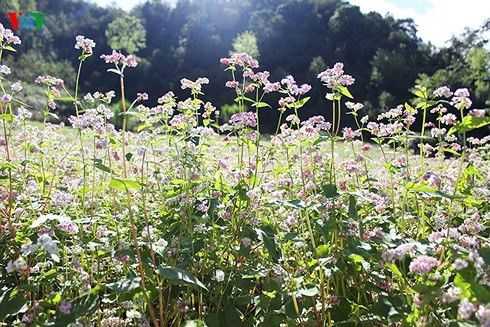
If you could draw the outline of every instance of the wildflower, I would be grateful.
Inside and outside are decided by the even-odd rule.
[[[469,115],[476,117],[484,117],[485,114],[485,110],[483,109],[474,109],[470,111],[469,110]]]
[[[429,272],[435,267],[436,267],[440,264],[439,260],[433,257],[425,255],[421,255],[415,259],[410,263],[409,268],[410,273],[414,273],[425,274]]]
[[[360,121],[362,124],[366,124],[368,122],[369,118],[369,117],[370,116],[367,115],[363,116],[360,120]]]
[[[22,271],[28,268],[26,261],[21,257],[20,257],[16,259],[16,260],[8,262],[6,268],[7,273],[11,273],[17,271]]]
[[[439,188],[441,185],[441,179],[439,175],[431,172],[428,172],[421,178],[425,181],[435,187]]]
[[[121,53],[114,50],[113,50],[111,54],[110,55],[106,55],[102,54],[100,58],[104,60],[107,63],[112,63],[118,66],[120,62],[125,68],[125,66],[132,67],[136,67],[137,63],[135,57],[132,55],[125,56]]]
[[[476,311],[475,316],[480,323],[482,327],[490,327],[490,304],[485,304],[487,305],[479,305],[477,312]]]
[[[60,229],[60,230],[70,234],[74,234],[78,233],[79,229],[77,225],[69,218],[67,217],[61,216],[59,220],[58,229]]]
[[[364,107],[364,105],[360,103],[354,103],[349,101],[345,103],[346,107],[351,110],[351,111],[356,112],[360,110]]]
[[[450,113],[445,115],[440,118],[441,123],[447,125],[452,125],[457,121],[457,117],[454,114]]]
[[[435,138],[437,138],[441,136],[445,133],[446,133],[446,129],[444,128],[441,129],[437,128],[432,128],[431,131],[431,136]]]
[[[448,290],[441,295],[441,301],[444,303],[451,303],[457,300],[459,297],[461,293],[461,290],[457,287],[454,286],[454,287],[449,288]]]
[[[1,23],[0,25],[0,42],[3,42],[5,39],[5,44],[21,44],[21,41],[19,37],[14,35],[14,33],[9,29],[5,29],[3,25]]]
[[[227,81],[225,84],[226,87],[231,88],[237,88],[239,86],[239,82],[235,81]]]
[[[318,78],[323,82],[324,82],[327,87],[331,89],[335,89],[341,86],[346,86],[351,85],[356,81],[352,76],[344,74],[344,67],[343,63],[336,63],[333,68],[324,71],[318,74]]]
[[[147,98],[149,98],[147,93],[137,93],[137,99],[135,100],[140,101],[145,101],[149,99]]]
[[[475,310],[475,305],[474,305],[467,299],[463,299],[460,303],[458,307],[458,313],[462,320],[463,319],[468,319],[471,317]]]
[[[37,245],[41,247],[49,254],[53,254],[57,255],[60,251],[58,247],[51,237],[47,234],[43,234],[38,238]]]
[[[72,307],[71,303],[65,300],[62,300],[58,308],[61,314],[66,315],[70,314],[71,312],[71,307]]]
[[[212,279],[218,282],[220,282],[224,281],[225,275],[224,271],[220,270],[216,270]]]
[[[11,95],[9,94],[5,94],[1,97],[0,101],[4,103],[10,103],[13,99]]]
[[[4,65],[0,65],[0,73],[3,74],[7,75],[11,73],[11,69],[8,66]]]
[[[264,89],[263,87],[265,93],[269,93],[278,91],[280,88],[280,84],[279,82],[271,83],[269,82],[264,85]]]
[[[229,123],[236,129],[239,129],[248,127],[252,127],[252,128],[256,126],[256,117],[254,113],[250,112],[240,112],[242,113],[237,113],[231,116]]]
[[[351,130],[353,129],[349,127],[345,127],[344,129],[343,127],[343,137],[347,140],[352,140],[356,138],[361,136],[361,132],[358,130]]]
[[[20,82],[16,82],[12,84],[11,87],[12,92],[16,93],[21,91],[23,88]]]
[[[221,63],[229,66],[230,65],[236,65],[240,66],[244,68],[250,68],[254,69],[259,67],[259,65],[258,61],[253,58],[249,55],[249,54],[241,52],[243,53],[235,53],[229,58],[221,58],[220,61]]]
[[[458,89],[454,92],[454,96],[451,103],[453,105],[459,109],[468,109],[472,104],[472,102],[469,97],[470,95],[468,89],[464,88],[460,88],[462,89]]]
[[[85,36],[79,35],[77,36],[76,37],[76,41],[75,48],[78,49],[82,49],[82,53],[85,54],[91,54],[93,53],[93,49],[96,45],[96,44],[93,40],[83,37]]]
[[[447,98],[451,97],[453,93],[450,91],[449,87],[445,86],[441,86],[443,87],[440,87],[435,90],[434,89],[433,95],[437,97],[443,97]]]
[[[199,93],[200,91],[201,93],[202,85],[207,84],[209,84],[209,79],[207,78],[201,78],[203,77],[199,78],[195,81],[191,81],[191,80],[185,78],[180,80],[181,84],[181,88],[184,89],[191,89],[191,91]]]
[[[468,266],[468,262],[462,259],[458,258],[457,258],[452,265],[452,267],[456,270],[461,270],[467,267]]]

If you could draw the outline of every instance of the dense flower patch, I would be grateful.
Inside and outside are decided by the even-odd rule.
[[[74,91],[67,89],[63,80],[52,76],[39,76],[35,81],[46,87],[45,118],[53,116],[60,101],[72,102],[76,113],[69,119],[77,137],[69,138],[60,126],[45,123],[41,129],[26,122],[32,113],[22,99],[22,85],[9,80],[10,67],[0,66],[0,114],[2,133],[0,140],[0,320],[9,326],[306,326],[450,326],[490,326],[490,297],[488,224],[490,216],[490,136],[478,140],[465,134],[490,123],[485,111],[472,108],[468,90],[415,88],[416,103],[400,105],[376,117],[363,116],[361,103],[354,103],[347,87],[355,82],[340,63],[317,75],[327,88],[325,112],[332,120],[317,115],[301,122],[297,113],[309,99],[310,85],[297,83],[291,75],[273,83],[268,72],[257,72],[260,63],[243,52],[221,60],[232,77],[225,85],[235,91],[241,110],[220,126],[216,107],[203,99],[207,78],[180,81],[182,88],[190,91],[189,99],[177,99],[172,92],[164,93],[153,106],[146,105],[149,96],[143,92],[133,98],[124,93],[124,71],[138,66],[136,57],[115,52],[102,57],[120,82],[120,90],[79,95],[78,80]],[[261,138],[258,111],[277,109],[282,113],[275,134],[268,142]],[[93,41],[77,35],[75,48],[81,50],[79,72],[92,55]],[[111,122],[115,117],[109,106],[113,98],[121,98],[123,127],[118,131]],[[21,41],[1,26],[0,39],[3,53]],[[342,128],[342,109],[353,115],[358,128]],[[134,117],[140,122],[137,132],[126,131],[127,118]],[[277,104],[267,103],[267,96],[274,91],[283,95]],[[422,133],[412,131],[418,111],[422,120]],[[415,157],[409,148],[414,142],[420,146]],[[427,121],[428,113],[438,116],[434,122]]]

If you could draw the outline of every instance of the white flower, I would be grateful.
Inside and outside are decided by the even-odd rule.
[[[216,270],[214,275],[212,279],[218,282],[220,282],[224,281],[225,275],[224,271],[220,270]]]

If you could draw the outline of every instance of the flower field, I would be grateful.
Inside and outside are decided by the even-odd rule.
[[[299,112],[309,99],[310,85],[297,83],[291,75],[272,83],[268,72],[258,70],[259,63],[244,52],[220,60],[230,79],[225,86],[234,93],[240,110],[223,123],[216,108],[206,100],[205,88],[209,78],[181,81],[181,88],[189,91],[188,99],[177,99],[172,92],[162,94],[157,103],[149,104],[147,93],[125,94],[125,70],[137,69],[137,58],[116,52],[93,59],[94,41],[77,35],[74,52],[80,62],[75,88],[71,91],[60,78],[46,75],[35,78],[46,90],[46,106],[40,109],[46,123],[31,125],[31,108],[23,100],[23,86],[9,79],[11,68],[0,65],[0,326],[490,326],[490,251],[488,235],[490,216],[490,136],[475,139],[470,132],[490,124],[490,119],[484,110],[473,108],[468,89],[414,87],[414,98],[376,117],[367,117],[348,89],[355,81],[340,62],[317,75],[325,86],[325,114],[300,121]],[[85,60],[103,60],[121,88],[108,92],[79,93],[79,78]],[[260,111],[280,110],[276,133],[266,140],[261,134]],[[49,123],[62,101],[74,107],[68,128]],[[2,26],[0,56],[14,49],[22,41]],[[122,129],[116,129],[110,104],[121,100]],[[357,128],[343,127],[342,111],[352,115]],[[271,93],[282,95],[278,103],[267,102]],[[134,130],[127,130],[128,119],[139,122]]]

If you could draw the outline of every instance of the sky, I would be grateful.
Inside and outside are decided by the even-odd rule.
[[[413,18],[418,28],[418,34],[425,42],[429,41],[438,47],[443,46],[448,44],[444,43],[454,35],[458,35],[462,33],[465,27],[476,28],[483,24],[484,20],[490,17],[490,1],[486,0],[350,0],[349,2],[360,7],[362,12],[376,11],[384,15],[388,12],[396,18]],[[90,0],[104,6],[110,4],[114,4],[126,10],[130,10],[133,6],[145,0],[125,0],[121,1],[109,0]]]

